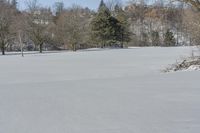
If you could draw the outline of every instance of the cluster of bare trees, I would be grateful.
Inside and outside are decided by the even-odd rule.
[[[184,35],[182,29],[183,31],[183,14],[184,6],[182,3],[178,3],[174,4],[170,2],[165,2],[161,0],[156,0],[153,4],[152,2],[150,6],[145,0],[132,0],[126,8],[125,10],[129,15],[131,25],[131,29],[135,35],[132,44],[140,46],[167,46],[165,42],[165,38],[166,38],[168,33],[166,32],[172,32],[174,37],[175,39],[176,37],[176,42],[173,44],[174,46],[179,45],[184,45],[185,42],[186,44],[187,39]]]
[[[76,51],[76,49],[78,49],[90,47],[89,45],[90,43],[90,35],[89,37],[90,30],[89,25],[93,15],[93,12],[91,11],[87,8],[83,8],[77,5],[73,5],[72,7],[64,10],[58,15],[56,20],[55,21],[56,28],[55,29],[55,36],[57,43],[57,44],[62,45],[64,49],[70,49],[74,51]]]
[[[53,50],[70,49],[75,51],[78,49],[93,47],[98,47],[99,45],[94,44],[91,30],[91,23],[93,19],[98,13],[89,9],[74,5],[69,8],[65,8],[62,2],[55,3],[55,9],[41,7],[36,0],[29,0],[26,2],[27,10],[20,11],[17,7],[17,0],[0,0],[0,49],[4,55],[6,51],[39,50],[41,52],[44,50]],[[196,45],[200,44],[200,1],[198,0],[157,0],[149,2],[148,0],[130,0],[126,6],[122,8],[127,20],[122,21],[128,22],[129,30],[131,33],[131,41],[126,45],[137,46],[167,46],[190,45]],[[114,17],[116,13],[114,9],[116,5],[123,6],[119,0],[110,0],[106,3],[108,8]]]
[[[186,9],[183,17],[185,21],[184,20],[184,24],[188,27],[185,30],[186,34],[187,32],[189,37],[190,35],[191,39],[192,40],[190,40],[192,44],[196,45],[200,45],[200,1],[198,0],[182,0],[186,3],[188,3],[194,7],[191,9]]]
[[[77,49],[87,47],[84,45],[88,45],[89,37],[88,28],[89,30],[89,22],[92,16],[93,12],[87,8],[83,8],[74,4],[71,8],[64,9],[64,3],[55,3],[55,11],[49,8],[43,7],[39,5],[37,0],[26,0],[27,9],[22,11],[17,9],[17,3],[15,0],[11,1],[5,0],[0,0],[0,46],[3,56],[6,51],[39,50],[41,52],[44,50],[49,50],[70,49],[75,51]]]

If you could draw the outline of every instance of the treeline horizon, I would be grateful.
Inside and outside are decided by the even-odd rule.
[[[151,4],[147,4],[148,1],[142,0],[130,0],[126,6],[122,6],[121,2],[117,0],[111,0],[106,3],[102,0],[100,2],[99,7],[96,11],[94,10],[76,5],[66,8],[65,7],[63,2],[55,2],[54,9],[45,7],[38,4],[37,0],[30,0],[26,2],[27,8],[26,10],[19,10],[17,7],[17,0],[13,0],[9,1],[5,0],[0,0],[0,48],[4,56],[6,51],[33,51],[38,50],[41,52],[44,50],[71,50],[75,51],[79,49],[94,48],[94,47],[103,48],[107,47],[114,48],[122,48],[132,46],[161,46],[165,47],[172,46],[198,45],[200,41],[200,16],[198,11],[189,6],[188,6],[181,2],[174,3],[170,2],[164,3],[163,0],[157,0]]]

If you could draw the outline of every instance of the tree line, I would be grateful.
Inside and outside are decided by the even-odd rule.
[[[152,1],[149,5],[148,0],[130,0],[126,6],[123,6],[119,0],[109,0],[105,2],[101,0],[99,7],[96,11],[76,5],[66,8],[62,2],[56,2],[53,9],[47,7],[43,7],[39,5],[37,0],[29,0],[26,2],[27,8],[26,10],[19,10],[17,7],[19,3],[15,0],[0,0],[0,48],[4,56],[6,51],[19,51],[24,50],[28,51],[37,50],[41,52],[44,50],[73,50],[97,47],[100,48],[110,47],[115,48],[122,48],[130,46],[171,46],[194,45],[198,45],[200,42],[200,10],[199,1],[193,0],[185,0],[185,3],[176,1],[168,1],[158,0]]]

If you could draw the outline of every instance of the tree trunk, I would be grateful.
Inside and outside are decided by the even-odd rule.
[[[104,48],[104,44],[102,42],[101,47],[102,48]]]
[[[42,53],[42,50],[43,44],[40,44],[39,47],[39,52]]]
[[[123,38],[120,43],[120,48],[124,48],[124,45]]]
[[[104,41],[101,41],[101,48],[104,48]]]
[[[5,50],[6,49],[2,48],[2,55],[5,55]]]
[[[121,48],[124,48],[124,35],[122,33],[121,40]]]
[[[177,29],[177,34],[176,32],[177,36],[176,45],[179,46],[179,33]]]
[[[5,55],[5,46],[3,42],[1,45],[2,56],[3,55]]]
[[[71,45],[73,46],[73,50],[75,53],[76,49],[76,44]]]
[[[21,33],[19,31],[19,39],[21,52],[21,56],[24,57],[23,50],[23,46],[21,37]]]

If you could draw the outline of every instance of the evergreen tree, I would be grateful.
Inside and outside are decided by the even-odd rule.
[[[132,39],[130,39],[131,32],[130,34],[129,27],[128,18],[126,14],[122,8],[118,5],[116,5],[115,8],[114,14],[118,21],[119,21],[118,23],[118,27],[119,27],[117,31],[117,35],[116,37],[118,38],[116,38],[120,43],[121,48],[125,47],[124,46],[124,42],[128,42]]]
[[[106,7],[106,5],[104,1],[105,0],[101,0],[100,3],[98,10],[99,9],[100,11],[102,7]]]
[[[164,42],[164,46],[175,46],[176,42],[175,37],[174,38],[173,32],[172,32],[169,30],[167,30],[167,32],[165,34]]]
[[[115,18],[111,16],[111,12],[110,11],[106,6],[103,0],[102,0],[100,4],[98,12],[96,16],[92,21],[91,24],[92,34],[92,38],[95,42],[100,43],[100,44],[102,48],[106,46],[111,46],[116,43],[116,39],[117,31],[119,28],[118,23],[119,21]]]

